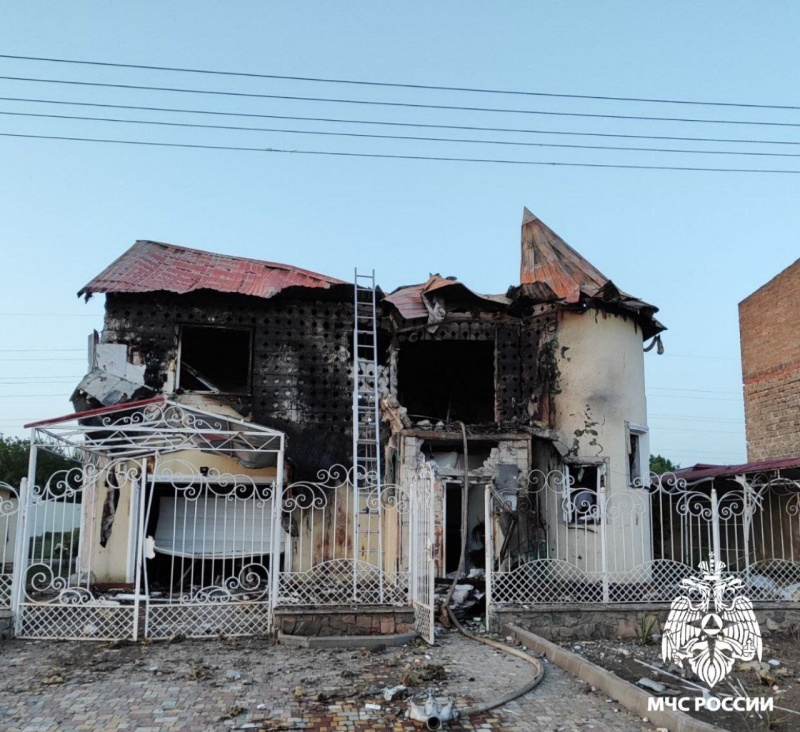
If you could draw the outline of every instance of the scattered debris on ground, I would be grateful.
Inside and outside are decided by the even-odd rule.
[[[774,697],[775,712],[758,715],[753,712],[717,711],[690,712],[692,716],[734,732],[758,732],[769,730],[788,731],[800,729],[800,644],[794,634],[773,632],[764,641],[762,661],[736,662],[731,673],[713,691],[716,695],[727,694],[735,696]],[[671,698],[678,696],[702,696],[703,692],[697,687],[704,686],[688,669],[661,660],[661,643],[648,637],[649,643],[641,644],[635,641],[604,640],[563,643],[563,646],[656,696]]]

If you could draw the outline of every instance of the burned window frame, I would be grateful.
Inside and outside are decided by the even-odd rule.
[[[649,427],[633,422],[625,422],[626,467],[627,483],[629,487],[642,487],[644,483],[643,479],[645,475],[645,464],[642,459],[643,451],[642,449],[645,444],[645,439],[649,431]]]
[[[255,335],[253,327],[221,325],[198,323],[178,323],[177,328],[177,344],[175,374],[175,387],[176,391],[199,394],[212,394],[242,396],[250,396],[253,390],[254,356]],[[247,334],[247,373],[242,389],[222,389],[218,388],[198,389],[184,386],[181,382],[181,375],[184,365],[184,334],[187,329],[196,330],[211,330],[243,333]],[[207,376],[203,374],[206,380],[210,381]],[[196,379],[202,381],[199,377],[195,375]]]
[[[570,527],[584,527],[593,526],[601,523],[603,514],[601,496],[606,485],[609,472],[607,460],[579,459],[573,461],[565,462],[563,466],[562,497],[560,504],[560,522]],[[596,479],[594,488],[584,485],[576,485],[576,481],[581,479],[574,476],[579,470],[587,468],[596,470]],[[591,493],[594,500],[583,510],[579,510],[575,503],[582,493]]]

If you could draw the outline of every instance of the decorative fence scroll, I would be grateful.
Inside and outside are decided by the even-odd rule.
[[[494,564],[491,573],[490,601],[495,606],[509,604],[670,602],[676,596],[682,579],[697,573],[699,562],[708,560],[711,552],[722,559],[729,571],[741,574],[752,600],[800,601],[800,482],[767,476],[740,476],[717,491],[709,482],[692,486],[672,475],[652,476],[649,482],[610,492],[600,483],[597,489],[578,486],[570,473],[533,471],[522,479],[518,491],[491,494],[489,536]]]
[[[9,608],[11,605],[14,565],[20,509],[19,500],[19,491],[7,483],[0,481],[0,543],[0,595],[0,608]]]
[[[298,481],[284,487],[281,505],[281,521],[287,535],[283,566],[279,576],[276,602],[277,606],[408,605],[409,567],[408,563],[409,503],[405,488],[394,484],[380,485],[375,474],[359,468],[358,481],[354,480],[354,469],[338,465],[318,473],[316,481]]]

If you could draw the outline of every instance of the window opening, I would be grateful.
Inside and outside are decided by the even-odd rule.
[[[398,364],[398,399],[412,416],[445,421],[462,420],[468,423],[494,423],[495,384],[494,343],[490,341],[420,341],[403,343],[400,348]]]
[[[179,370],[178,387],[183,390],[219,393],[249,393],[250,387],[252,352],[252,335],[249,330],[202,326],[183,326],[180,333]]]
[[[565,473],[563,509],[563,520],[569,524],[579,524],[598,523],[600,519],[600,512],[598,504],[598,495],[605,473],[605,466],[594,464],[572,464],[565,467]]]
[[[627,444],[627,475],[628,485],[632,486],[636,484],[637,479],[641,479],[643,472],[642,449],[644,442],[641,437],[647,433],[647,428],[626,422]]]

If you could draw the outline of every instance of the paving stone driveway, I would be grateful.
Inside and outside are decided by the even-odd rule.
[[[415,645],[372,652],[357,650],[300,650],[272,644],[268,639],[233,639],[171,643],[107,644],[81,642],[12,641],[0,642],[0,730],[11,732],[98,730],[129,730],[133,732],[164,730],[414,730],[425,729],[405,719],[406,700],[384,701],[382,688],[404,682],[421,698],[432,688],[438,698],[454,698],[458,707],[493,699],[521,685],[532,676],[529,664],[447,631],[440,637],[438,647]],[[601,730],[605,732],[653,729],[616,704],[548,663],[544,681],[530,694],[501,708],[449,725],[452,730]],[[366,704],[379,705],[380,709],[367,709]]]

